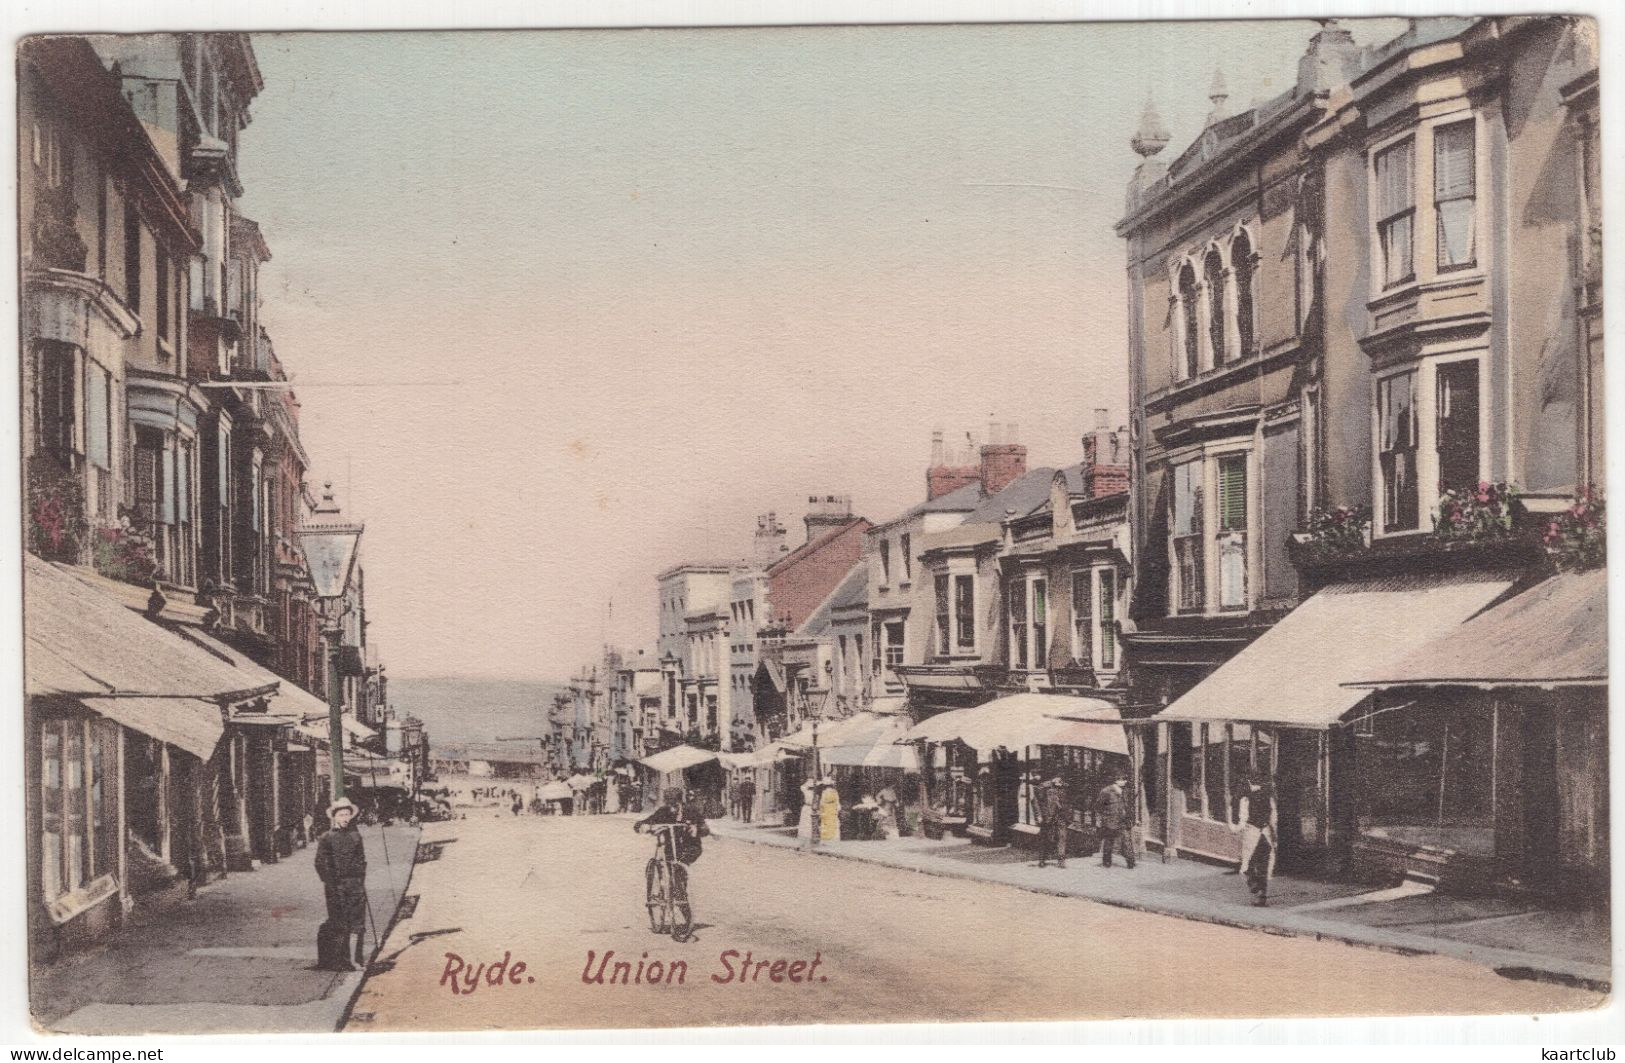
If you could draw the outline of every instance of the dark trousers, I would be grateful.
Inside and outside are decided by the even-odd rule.
[[[1131,829],[1126,827],[1106,828],[1101,829],[1101,840],[1102,866],[1111,867],[1114,847],[1119,848],[1127,866],[1132,869],[1136,861],[1131,835]]]
[[[1268,837],[1261,838],[1253,852],[1245,870],[1245,877],[1250,891],[1259,902],[1267,899],[1270,861],[1273,851]]]
[[[740,806],[743,822],[751,822],[752,818],[753,794],[743,794],[740,799]]]
[[[1052,821],[1043,825],[1040,841],[1040,866],[1044,866],[1052,856],[1059,865],[1064,867],[1067,855],[1068,829],[1064,822]]]

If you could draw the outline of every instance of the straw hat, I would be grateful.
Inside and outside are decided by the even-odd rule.
[[[340,797],[328,806],[327,813],[330,820],[339,810],[348,810],[353,814],[358,812],[357,806],[346,797]]]

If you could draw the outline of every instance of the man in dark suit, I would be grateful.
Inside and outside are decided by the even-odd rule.
[[[1127,773],[1119,772],[1112,784],[1102,789],[1095,802],[1095,810],[1101,835],[1102,866],[1111,868],[1114,845],[1120,849],[1128,868],[1134,869],[1136,859],[1131,835],[1133,819],[1126,793]]]
[[[1064,869],[1067,852],[1068,831],[1072,815],[1071,801],[1062,778],[1056,775],[1045,783],[1041,797],[1040,867],[1044,867],[1051,856],[1055,858],[1057,866]]]

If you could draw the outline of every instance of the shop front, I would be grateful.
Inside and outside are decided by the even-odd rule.
[[[1060,695],[1023,693],[938,715],[911,728],[901,740],[920,744],[925,783],[924,823],[929,836],[957,833],[986,844],[1035,844],[1041,829],[1041,785],[1058,774],[1067,782],[1073,807],[1085,810],[1099,789],[1092,784],[1109,773],[1130,768],[1130,748],[1117,706],[1100,699]]]
[[[1419,648],[1451,632],[1507,592],[1511,578],[1482,575],[1393,577],[1333,585],[1319,591],[1159,713],[1143,721],[1145,745],[1157,749],[1156,785],[1149,805],[1166,825],[1160,840],[1166,852],[1235,863],[1240,857],[1239,837],[1234,830],[1239,794],[1250,777],[1266,783],[1276,800],[1281,868],[1311,873],[1347,874],[1365,825],[1387,844],[1410,848],[1447,829],[1464,850],[1480,844],[1488,796],[1480,778],[1489,776],[1494,720],[1466,705],[1385,704],[1351,683],[1386,671]]]

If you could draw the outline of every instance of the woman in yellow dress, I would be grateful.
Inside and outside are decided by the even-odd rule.
[[[819,782],[823,788],[819,801],[820,821],[820,841],[838,840],[840,835],[839,818],[840,809],[839,796],[832,778],[827,776]]]

